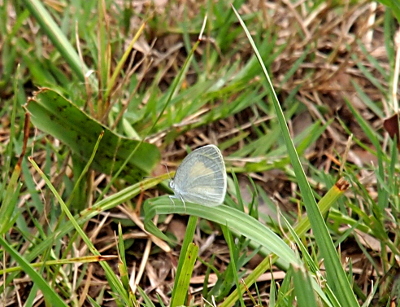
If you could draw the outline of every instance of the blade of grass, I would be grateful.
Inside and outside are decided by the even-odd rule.
[[[21,255],[6,241],[0,235],[0,244],[7,253],[22,267],[24,272],[30,276],[35,285],[41,290],[46,301],[52,305],[50,306],[63,306],[67,307],[68,306],[64,301],[41,275],[37,273],[35,269],[30,265],[29,261],[25,260],[27,259]]]
[[[42,171],[31,157],[28,159],[36,170],[40,175],[53,194],[56,198],[62,209],[75,229],[93,254],[100,256],[100,254],[86,234],[80,226],[78,222],[71,213],[61,197],[55,188],[47,177]],[[130,304],[130,300],[126,290],[124,289],[122,284],[108,264],[104,262],[100,262],[100,264],[106,272],[106,276],[109,282],[110,286],[115,292],[119,294],[124,303],[128,304],[128,306],[134,306]],[[96,143],[91,157],[87,164],[90,164],[94,159],[95,155],[100,143],[101,138],[99,138]]]
[[[146,23],[143,23],[139,28],[136,33],[135,35],[130,42],[129,46],[128,47],[124,53],[122,57],[118,62],[116,67],[107,85],[107,88],[105,94],[105,98],[106,100],[109,96],[117,81],[117,78],[123,68],[123,66],[130,55],[133,47],[136,42],[137,41],[144,30]]]
[[[390,8],[392,12],[396,17],[398,22],[400,22],[400,2],[396,0],[379,0],[377,1],[385,5]]]
[[[169,178],[169,174],[165,174],[156,178],[150,178],[128,187],[98,202],[93,206],[84,210],[75,216],[78,224],[82,224],[101,213],[107,210],[114,208],[118,205],[131,199],[143,191],[151,188],[155,186]],[[73,225],[71,221],[67,221],[61,225],[57,232],[54,233],[33,247],[30,253],[26,253],[25,257],[28,261],[32,261],[37,257],[42,254],[53,245],[54,242],[59,240],[74,229]],[[16,274],[11,274],[7,279],[7,283],[12,281]],[[0,291],[3,291],[3,285],[0,286]]]
[[[187,214],[203,218],[228,227],[237,235],[242,235],[267,249],[269,253],[273,253],[279,256],[279,265],[287,268],[290,262],[299,263],[299,259],[287,244],[268,228],[257,220],[241,211],[224,205],[213,207],[208,207],[196,204],[186,202],[184,207],[180,200],[175,200],[175,206],[171,206],[171,201],[167,196],[152,200],[144,205],[145,215],[145,226],[149,231],[154,229],[152,219],[157,214],[169,214],[174,213],[183,214]]]
[[[54,91],[45,88],[37,92],[35,96],[29,100],[25,107],[31,114],[31,120],[35,126],[57,138],[70,147],[72,151],[78,155],[84,162],[88,161],[98,136],[104,130],[104,136],[98,151],[91,167],[101,172],[108,174],[114,174],[124,166],[122,176],[133,184],[137,182],[149,173],[159,159],[160,155],[156,146],[148,143],[129,139],[116,134],[106,127],[85,113],[70,101]]]
[[[85,64],[80,59],[77,53],[68,40],[60,28],[55,22],[47,10],[46,10],[41,1],[35,0],[24,0],[22,1],[40,25],[43,30],[48,36],[62,56],[82,82],[86,82],[86,75],[88,74],[89,70]],[[90,74],[89,80],[95,89],[97,87],[98,82],[95,78],[95,74]]]
[[[293,267],[293,287],[297,298],[297,302],[299,307],[317,307],[318,305],[314,293],[311,280],[309,275],[305,269],[301,267]]]
[[[232,7],[238,19],[242,26],[263,70],[267,82],[265,84],[269,91],[275,108],[276,113],[293,167],[296,175],[303,200],[306,207],[312,228],[315,235],[316,242],[319,248],[325,263],[327,279],[328,283],[334,291],[340,302],[344,306],[359,306],[348,279],[344,271],[338,255],[331,238],[327,227],[319,210],[306,176],[303,169],[289,132],[284,115],[267,71],[262,61],[262,59],[246,26],[238,13],[234,7]]]
[[[181,252],[180,260],[184,259],[180,268],[179,274],[176,274],[176,279],[171,302],[170,306],[180,306],[187,305],[186,299],[188,291],[190,284],[190,279],[192,275],[195,263],[197,258],[199,247],[191,242],[185,250],[185,252]],[[184,257],[181,256],[184,255]]]

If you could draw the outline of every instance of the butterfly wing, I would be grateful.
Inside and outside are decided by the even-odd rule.
[[[216,206],[222,204],[226,193],[227,180],[225,167],[222,155],[219,149],[214,145],[207,145],[195,150],[187,156],[177,170],[174,180],[171,186],[174,190],[176,197],[183,199],[185,201],[201,204],[208,206]]]

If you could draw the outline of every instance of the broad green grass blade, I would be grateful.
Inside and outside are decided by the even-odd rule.
[[[152,219],[156,214],[169,214],[173,213],[182,214],[188,214],[203,218],[228,227],[236,235],[241,235],[251,240],[255,243],[264,247],[270,253],[276,254],[279,258],[278,263],[282,266],[288,268],[289,264],[293,262],[299,264],[300,260],[288,245],[274,233],[259,221],[239,210],[222,205],[214,207],[208,207],[186,202],[184,207],[180,200],[175,200],[175,206],[171,206],[171,200],[166,197],[162,197],[149,202],[144,206],[145,214],[145,221],[146,229],[150,229],[149,226],[153,224]]]
[[[176,272],[177,277],[174,282],[174,287],[172,291],[171,299],[171,306],[176,306],[184,304],[187,293],[189,282],[186,285],[186,279],[181,275],[190,274],[191,277],[193,268],[190,263],[191,259],[188,258],[193,255],[197,260],[198,247],[196,253],[196,255],[192,254],[194,251],[193,240],[198,221],[198,218],[194,216],[190,216],[185,233],[184,241],[183,241]],[[163,235],[162,233],[161,238],[167,239],[169,242],[169,238]],[[158,227],[154,230],[159,233]]]
[[[306,176],[303,169],[289,132],[284,115],[267,71],[252,38],[243,21],[237,11],[233,8],[242,26],[263,70],[264,75],[267,81],[265,85],[269,90],[272,101],[275,107],[276,113],[281,129],[299,186],[304,204],[306,208],[319,250],[324,260],[326,271],[326,275],[328,283],[334,291],[340,302],[344,306],[359,306],[349,281],[343,269],[340,259],[329,234],[328,229],[319,210]]]
[[[176,285],[174,288],[173,294],[171,302],[171,306],[181,306],[186,304],[186,298],[190,284],[190,281],[197,258],[199,247],[193,243],[191,243],[186,250],[186,252],[184,257],[185,259],[181,268],[180,273],[176,277],[177,280]]]
[[[180,256],[178,263],[177,269],[176,271],[176,275],[179,276],[181,272],[180,272],[185,261],[185,255],[187,252],[188,247],[189,248],[190,244],[192,244],[197,226],[198,220],[198,218],[194,216],[190,216],[189,219],[185,233],[185,236],[182,245],[181,252],[182,258],[182,260]],[[174,286],[174,291],[176,287],[177,289],[177,281],[176,279]]]
[[[42,89],[29,101],[25,107],[31,114],[31,121],[38,128],[47,133],[48,133],[64,142],[71,150],[86,162],[92,153],[94,145],[99,135],[104,131],[104,136],[98,150],[93,162],[92,167],[97,170],[104,173],[109,174],[116,172],[140,143],[141,141],[131,140],[115,134],[106,127],[94,119],[90,117],[69,101],[54,91],[47,89]],[[148,143],[142,142],[121,173],[122,176],[131,183],[135,183],[139,181],[151,171],[160,158],[159,151],[156,146]]]

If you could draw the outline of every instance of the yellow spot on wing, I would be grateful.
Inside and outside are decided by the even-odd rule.
[[[190,170],[190,175],[188,175],[192,178],[193,177],[201,176],[200,175],[205,173],[207,171],[212,169],[208,168],[207,168],[203,162],[197,161]]]

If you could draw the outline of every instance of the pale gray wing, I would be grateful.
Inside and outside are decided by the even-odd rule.
[[[227,180],[225,167],[222,155],[219,149],[214,145],[208,145],[197,149],[192,152],[183,160],[176,173],[174,180],[174,190],[176,195],[186,201],[212,206],[220,205],[224,200],[226,192]]]

